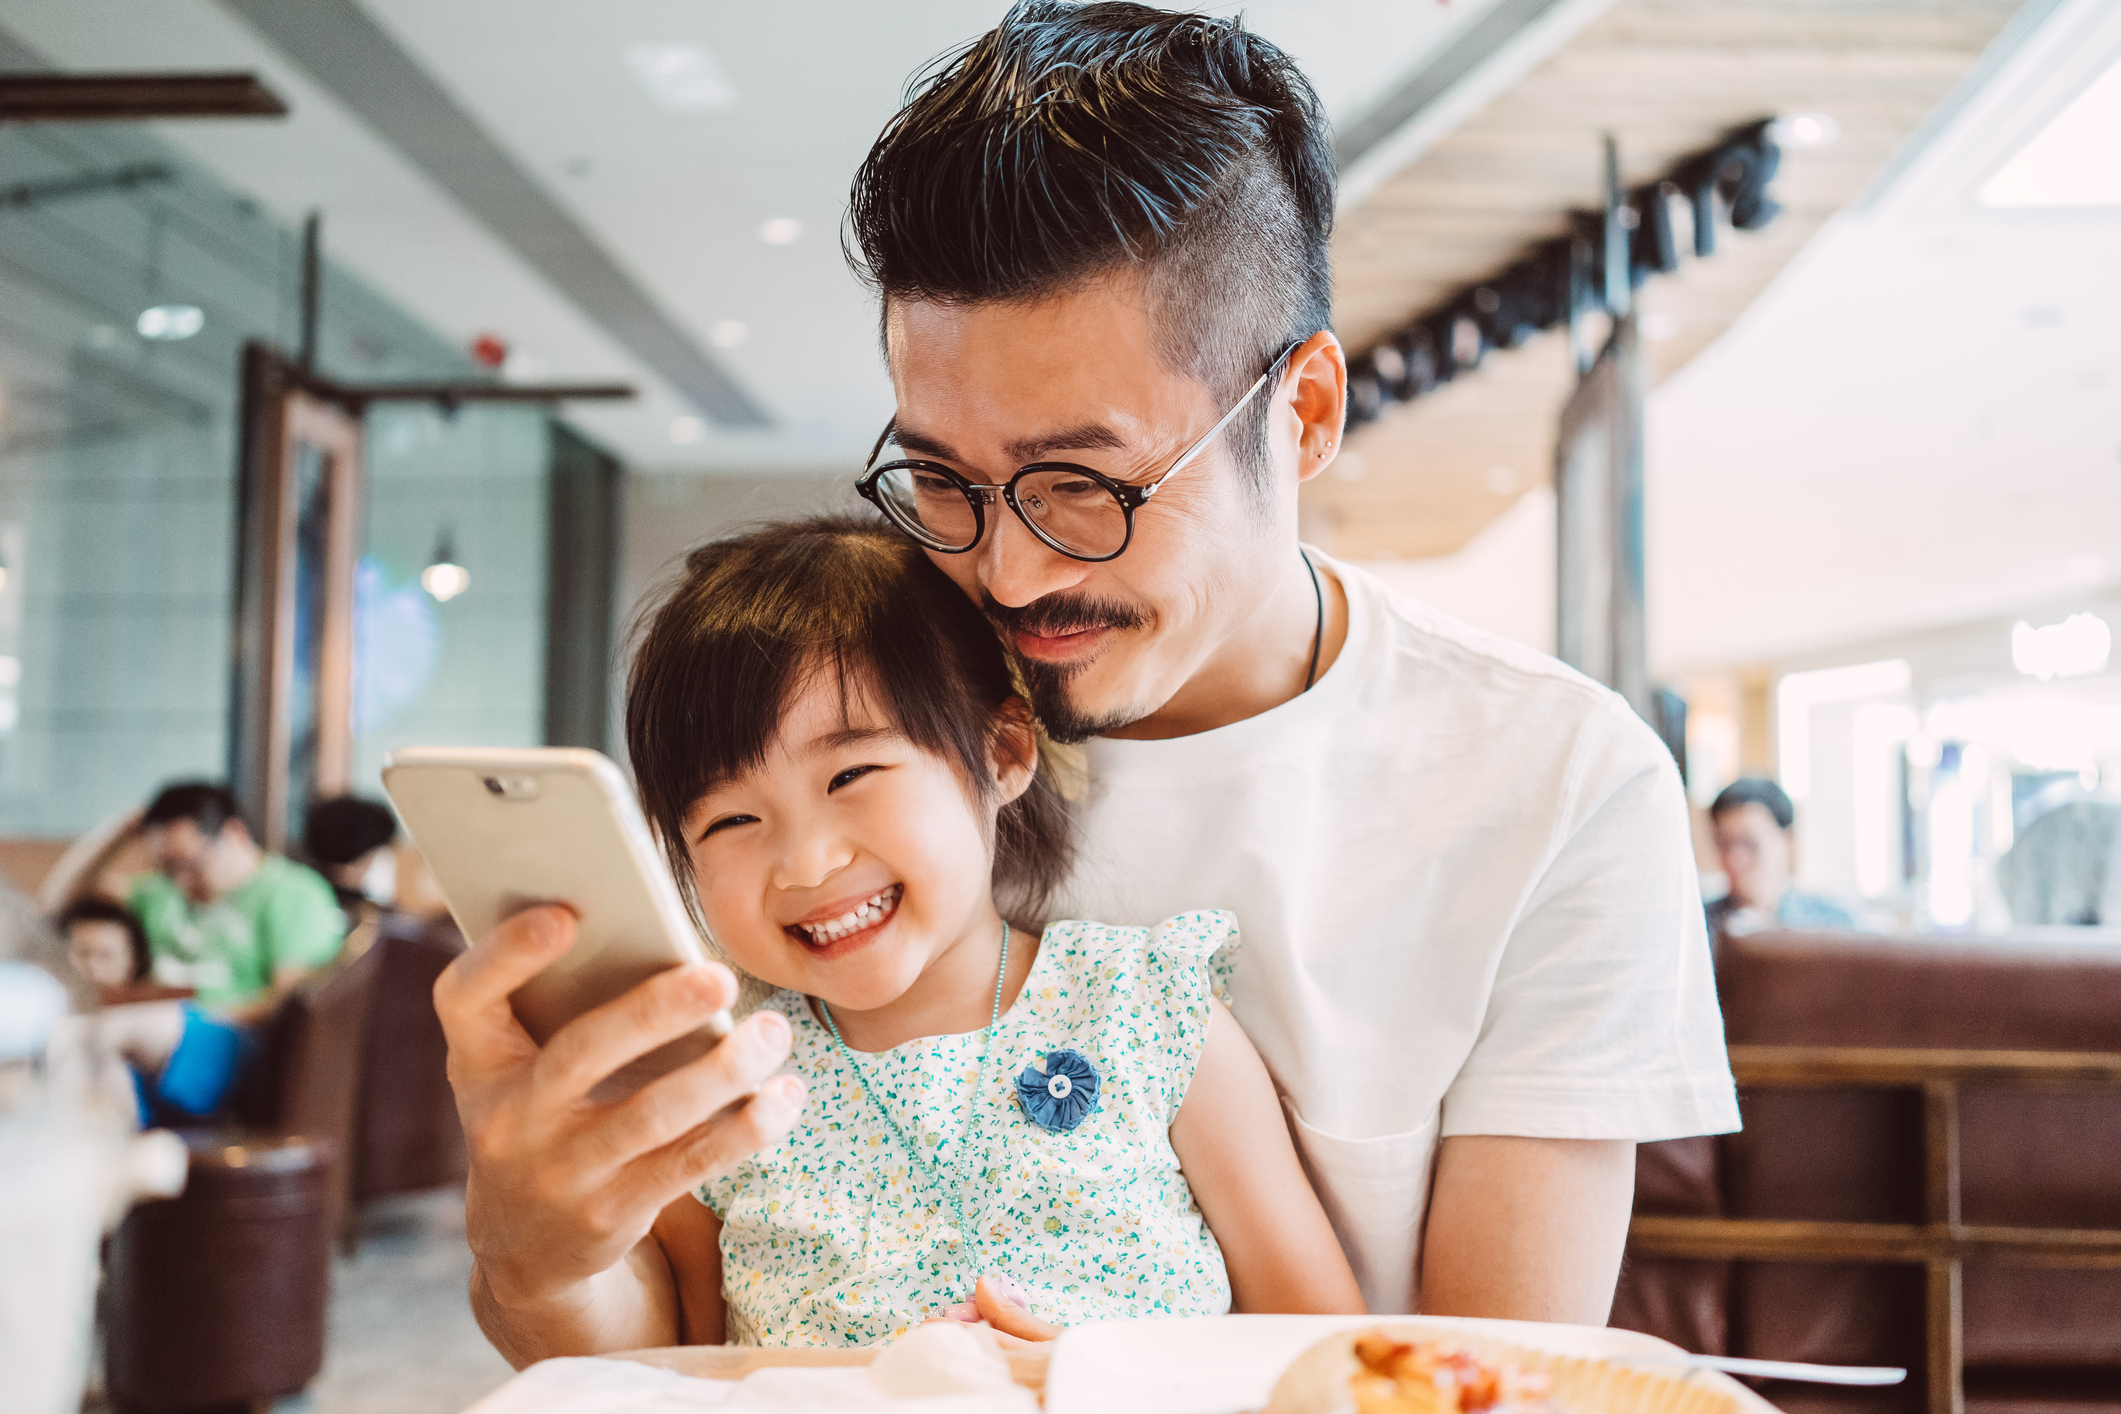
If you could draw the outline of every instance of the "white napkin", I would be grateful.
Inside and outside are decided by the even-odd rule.
[[[1038,1404],[1030,1392],[1011,1383],[1007,1364],[989,1333],[962,1324],[939,1323],[915,1328],[867,1367],[767,1368],[734,1382],[694,1378],[632,1362],[590,1358],[553,1359],[534,1365],[467,1410],[465,1414],[690,1414],[707,1409],[732,1414],[1037,1414]]]

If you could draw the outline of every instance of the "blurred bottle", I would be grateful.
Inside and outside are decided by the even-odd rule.
[[[100,1236],[137,1196],[174,1194],[184,1184],[185,1156],[181,1142],[165,1131],[133,1136],[122,1110],[100,1098],[97,1075],[107,1067],[93,1046],[94,1031],[87,1019],[69,1015],[67,992],[51,975],[24,962],[0,961],[0,1371],[6,1371],[6,1408],[26,1414],[78,1414],[90,1347]]]

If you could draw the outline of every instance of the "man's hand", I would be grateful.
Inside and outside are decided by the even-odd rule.
[[[1418,1308],[1425,1315],[1473,1316],[1604,1325],[1609,1314],[1629,1224],[1635,1169],[1633,1142],[1466,1135],[1443,1139],[1427,1216]]]
[[[488,1336],[511,1361],[676,1343],[679,1336],[676,1295],[668,1265],[647,1236],[662,1207],[776,1139],[794,1125],[804,1092],[795,1076],[772,1076],[790,1052],[788,1024],[777,1013],[757,1012],[711,1052],[613,1104],[592,1101],[589,1092],[606,1076],[655,1047],[689,1033],[735,999],[737,984],[728,970],[714,964],[669,970],[570,1023],[540,1049],[513,1016],[508,995],[572,945],[575,919],[564,909],[546,906],[511,918],[456,959],[437,981],[434,1000],[449,1043],[448,1071],[470,1148],[466,1227],[475,1258],[473,1302]]]

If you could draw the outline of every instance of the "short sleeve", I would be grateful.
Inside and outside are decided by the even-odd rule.
[[[1613,696],[1576,745],[1553,851],[1506,940],[1478,1040],[1444,1098],[1442,1133],[1647,1141],[1736,1130],[1739,1120],[1723,1035],[1682,787],[1668,750],[1620,699]]]
[[[130,909],[140,920],[149,941],[151,954],[160,954],[170,950],[183,908],[183,896],[167,876],[158,871],[149,871],[136,877],[130,887],[127,902]]]
[[[333,960],[341,949],[347,922],[324,878],[305,867],[290,863],[286,874],[263,903],[262,914],[263,949],[268,969],[264,981],[270,986],[273,972],[283,967],[317,968]]]
[[[1190,1087],[1206,1037],[1214,1000],[1226,1002],[1240,940],[1236,916],[1229,911],[1205,910],[1175,915],[1149,930],[1145,976],[1151,1015],[1161,1043],[1165,1095],[1170,1118],[1174,1120]]]

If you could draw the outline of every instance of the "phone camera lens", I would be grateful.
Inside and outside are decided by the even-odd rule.
[[[485,788],[492,796],[501,797],[506,794],[506,787],[500,778],[489,776],[482,779]]]

